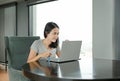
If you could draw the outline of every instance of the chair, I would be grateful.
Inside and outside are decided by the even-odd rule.
[[[40,39],[41,38],[37,36],[35,37],[19,37],[15,36],[17,37],[5,37],[5,42],[7,47],[6,47],[8,51],[8,66],[9,80],[12,81],[31,81],[23,75],[22,70],[22,65],[26,63],[27,62],[28,54],[29,56],[30,47],[34,40]]]

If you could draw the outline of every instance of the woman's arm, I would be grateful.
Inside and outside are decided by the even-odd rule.
[[[61,54],[60,51],[57,51],[56,55],[57,55],[59,58]]]

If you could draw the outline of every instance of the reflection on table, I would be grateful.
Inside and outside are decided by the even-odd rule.
[[[106,80],[108,81],[117,80],[115,81],[120,80],[120,60],[113,60],[97,59],[82,59],[78,61],[77,61],[62,63],[58,63],[48,62],[44,60],[38,61],[40,62],[35,62],[27,63],[24,65],[23,66],[23,72],[25,76],[32,80],[39,81],[44,81],[42,80],[47,81],[77,81],[86,80],[90,81],[93,80],[98,81],[96,80],[102,81]]]

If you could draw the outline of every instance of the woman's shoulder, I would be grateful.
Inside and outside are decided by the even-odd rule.
[[[32,43],[39,44],[43,41],[40,39],[36,40]]]
[[[33,42],[40,42],[41,40],[42,39],[38,39]]]
[[[39,47],[37,46],[41,45],[41,39],[37,39],[39,40],[34,40],[33,44],[32,42],[32,47]]]

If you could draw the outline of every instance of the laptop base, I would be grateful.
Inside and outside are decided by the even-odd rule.
[[[49,62],[60,63],[64,63],[76,61],[81,60],[81,58],[80,58],[76,60],[72,60],[62,61],[52,61],[52,60]]]

